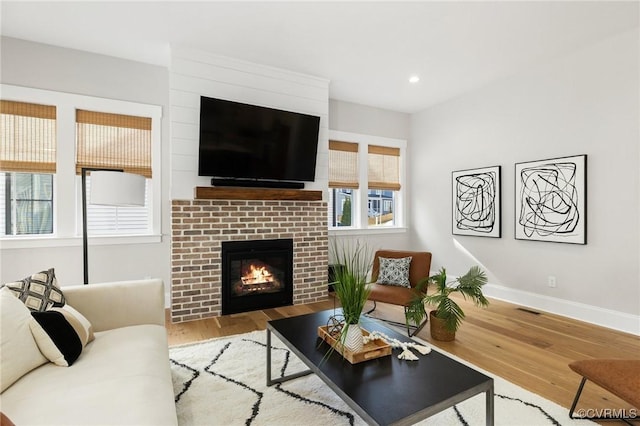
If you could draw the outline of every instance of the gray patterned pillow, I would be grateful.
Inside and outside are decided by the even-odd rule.
[[[61,307],[65,305],[65,299],[61,290],[58,286],[53,267],[51,269],[37,273],[20,281],[4,284],[10,290],[32,311],[37,311],[42,312],[47,310],[52,307]]]
[[[386,258],[380,257],[379,260],[380,266],[377,284],[380,284],[398,286],[410,288],[411,287],[409,279],[409,270],[412,257],[396,258]]]

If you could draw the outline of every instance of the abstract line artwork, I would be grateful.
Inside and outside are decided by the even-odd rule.
[[[482,236],[500,238],[501,234],[501,209],[500,166],[490,167],[452,172],[452,231],[454,235]]]
[[[586,244],[586,155],[575,156],[515,164],[515,184],[516,198],[515,221],[515,235],[516,239]]]

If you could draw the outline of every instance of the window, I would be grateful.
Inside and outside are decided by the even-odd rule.
[[[143,234],[149,232],[149,215],[148,190],[152,176],[151,157],[151,118],[83,110],[76,110],[76,174],[80,174],[83,168],[92,169],[121,170],[125,172],[143,175],[147,178],[145,203],[144,207],[120,207],[93,205],[87,204],[87,226],[89,235],[126,234]],[[90,173],[87,177],[87,193],[90,194]]]
[[[402,152],[406,145],[405,141],[332,131],[330,136],[329,147],[329,227],[335,229],[370,229],[397,228],[403,226],[402,207],[402,193],[403,165]]]
[[[391,147],[368,145],[368,152],[368,226],[395,226],[396,221],[394,213],[395,207],[396,193],[401,189],[400,182],[400,149]]]
[[[140,207],[124,207],[97,205],[87,204],[87,229],[88,235],[112,235],[135,234],[146,234],[150,232],[149,209],[149,188],[151,180],[147,178],[145,188],[145,205]],[[90,194],[91,184],[91,175],[86,177],[87,194]]]
[[[357,206],[357,201],[354,196],[357,192],[359,186],[358,169],[358,144],[354,143],[337,141],[329,141],[329,223],[331,227],[353,227],[355,206]]]
[[[81,182],[80,171],[83,167],[121,170],[146,176],[146,205],[142,207],[122,207],[88,206],[88,232],[94,236],[144,236],[144,242],[155,242],[160,240],[160,185],[161,107],[137,103],[0,84],[2,110],[0,120],[0,234],[6,247],[27,247],[77,244],[82,233]],[[110,237],[109,243],[127,243],[131,240]],[[88,187],[92,181],[88,175]],[[23,238],[30,233],[31,238]],[[50,241],[40,241],[46,237]]]
[[[53,234],[53,175],[49,174],[15,173],[0,173],[0,196],[4,202],[4,207],[0,219],[0,224],[3,235]]]
[[[353,220],[354,190],[346,188],[329,188],[329,222],[331,227],[348,227],[352,226]]]
[[[32,103],[2,100],[0,104],[0,210],[0,235],[53,234],[53,178],[56,171],[56,107]]]

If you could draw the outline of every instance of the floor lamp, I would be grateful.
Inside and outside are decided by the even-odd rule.
[[[120,206],[144,206],[145,202],[145,177],[137,174],[125,173],[121,170],[88,168],[81,168],[82,188],[82,209],[83,231],[83,247],[84,285],[88,284],[88,238],[87,215],[87,201],[86,178],[88,172],[90,172],[91,178],[91,185],[90,204],[95,205]]]

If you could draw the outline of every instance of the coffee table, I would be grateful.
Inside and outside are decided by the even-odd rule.
[[[362,418],[370,425],[411,425],[480,393],[486,393],[486,425],[494,425],[494,390],[493,379],[436,351],[424,356],[418,354],[419,361],[398,360],[398,349],[391,355],[352,365],[335,351],[328,356],[329,345],[317,336],[317,326],[326,325],[330,315],[342,313],[337,309],[294,317],[268,321],[267,326],[267,387],[313,373],[322,380]],[[272,378],[271,369],[271,333],[277,336],[309,369],[282,377]],[[361,327],[369,331],[378,331],[401,341],[411,341],[407,336],[390,329],[381,322],[371,318],[361,317]]]

